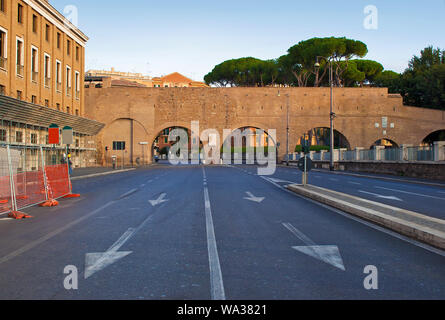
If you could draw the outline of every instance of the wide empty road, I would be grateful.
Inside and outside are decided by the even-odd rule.
[[[35,217],[24,221],[0,220],[0,299],[291,299],[445,299],[445,253],[412,241],[336,210],[297,196],[283,189],[284,183],[301,181],[295,169],[279,168],[273,177],[259,177],[254,166],[181,166],[155,166],[119,174],[74,181],[74,191],[83,195],[78,199],[61,200],[59,208],[31,208],[26,211]],[[383,195],[395,195],[402,200],[377,199],[371,194],[362,193],[363,197],[395,203],[436,216],[443,212],[440,189],[418,191],[419,186],[390,185],[384,181],[374,182],[385,188],[435,196],[430,198],[419,198],[417,207],[408,203],[408,198],[416,199],[414,195],[370,187],[366,179],[349,177],[351,192],[365,191]],[[74,267],[78,270],[78,286],[73,291],[65,288],[67,272]],[[365,289],[365,269],[378,271],[374,289]],[[313,173],[320,176],[320,185],[337,177],[329,174]],[[421,200],[435,204],[431,205],[420,204]]]

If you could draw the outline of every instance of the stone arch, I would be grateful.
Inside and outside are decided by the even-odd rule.
[[[231,131],[231,133],[233,133],[237,130],[250,129],[257,129],[261,130],[266,134],[267,138],[267,145],[277,147],[278,137],[278,131],[276,134],[275,139],[269,134],[269,130],[273,130],[273,128],[263,129],[268,127],[257,123],[254,126],[251,121],[250,124],[245,124],[232,126]],[[220,149],[221,151],[224,145],[224,144],[228,138],[224,139],[221,135],[220,145]],[[278,156],[279,148],[276,148],[276,154],[278,158]],[[243,147],[244,145],[245,137],[243,137]],[[243,156],[244,158],[244,154],[243,152]],[[233,155],[232,153],[232,157],[233,159]],[[229,138],[233,139],[232,137]]]
[[[184,122],[167,122],[160,125],[159,125],[155,128],[150,136],[148,143],[149,153],[149,159],[153,160],[154,155],[155,157],[154,150],[155,146],[155,141],[158,137],[162,135],[162,133],[165,129],[176,128],[181,128],[186,130],[188,135],[189,141],[191,137],[190,138],[191,128],[190,123]]]
[[[391,139],[386,138],[382,138],[377,140],[368,148],[371,149],[372,149],[376,147],[377,146],[383,146],[386,148],[399,148],[399,144],[393,140]]]
[[[128,117],[118,117],[107,123],[101,134],[104,141],[109,141],[110,145],[102,146],[101,150],[105,150],[106,151],[99,151],[98,156],[102,158],[105,164],[111,165],[113,162],[113,156],[116,157],[117,165],[123,165],[134,164],[135,159],[143,154],[140,149],[136,147],[139,143],[147,139],[149,133],[143,123],[136,119]],[[119,142],[125,142],[125,150],[114,150],[114,141]],[[105,149],[106,146],[108,150]]]
[[[445,129],[440,129],[442,130],[437,130],[430,133],[422,140],[422,144],[426,144],[430,145],[437,141],[445,141]]]
[[[329,140],[330,132],[330,128],[325,126],[314,126],[301,133],[296,139],[295,144],[290,146],[291,150],[290,152],[294,152],[296,147],[301,144],[300,140],[305,134],[309,135],[309,138],[311,142],[311,145],[328,146],[330,145],[330,138]],[[339,147],[344,148],[351,150],[351,145],[348,138],[343,134],[341,130],[334,129],[334,142],[335,148]],[[319,131],[323,130],[323,132]]]

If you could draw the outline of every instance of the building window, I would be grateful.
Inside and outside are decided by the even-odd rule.
[[[23,141],[23,135],[22,131],[16,131],[16,142],[18,143],[22,143]]]
[[[16,45],[16,62],[17,70],[16,74],[21,77],[23,77],[24,73],[24,56],[23,43],[24,43],[22,39],[17,38]]]
[[[1,85],[0,86],[0,95],[5,95],[5,86]]]
[[[0,11],[5,12],[6,12],[5,4],[6,0],[0,0]]]
[[[22,91],[18,90],[17,90],[17,98],[18,100],[22,100]]]
[[[75,113],[77,117],[78,115],[79,117],[79,109],[76,109]]]
[[[36,133],[32,133],[31,136],[31,144],[37,144],[38,138],[37,140],[37,135]]]
[[[70,107],[67,106],[66,111],[69,115],[70,113]]]
[[[45,30],[45,37],[46,41],[48,41],[49,43],[50,39],[50,26],[47,24],[46,23]]]
[[[0,29],[0,68],[6,70],[7,68],[7,31],[1,28]]]
[[[61,39],[61,33],[59,32],[57,32],[57,48],[60,49]]]
[[[49,100],[47,99],[45,99],[45,106],[48,107],[49,107]]]
[[[62,77],[61,62],[56,60],[56,90],[59,92],[61,92]]]
[[[71,45],[71,41],[69,40],[67,40],[67,54],[69,57],[70,53]]]
[[[32,103],[35,104],[37,103],[37,99],[35,95],[32,95],[31,100]]]
[[[68,65],[66,68],[66,92],[67,96],[70,96],[71,88],[71,69]]]
[[[80,53],[80,49],[77,45],[76,48],[76,61],[79,61],[79,55],[80,57],[79,51]]]
[[[60,110],[60,103],[56,103],[56,107],[59,112]]]
[[[38,27],[38,18],[37,16],[33,14],[32,21],[32,28],[34,33],[37,33]]]
[[[23,6],[20,4],[18,4],[18,23],[23,23]]]
[[[79,139],[75,139],[75,147],[78,148],[79,148],[80,144],[80,143]]]
[[[4,129],[0,129],[0,141],[5,142],[6,142],[7,138],[7,131]]]
[[[75,74],[75,91],[76,99],[80,99],[80,76],[79,72],[76,71]]]
[[[125,142],[123,141],[113,141],[113,150],[125,150]]]
[[[48,54],[44,54],[44,82],[45,87],[49,88],[50,87],[51,71],[51,60],[49,55]]]
[[[38,80],[38,49],[34,47],[32,47],[31,50],[31,80],[36,83]]]

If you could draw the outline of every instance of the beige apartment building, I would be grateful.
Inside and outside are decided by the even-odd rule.
[[[75,138],[71,146],[78,157],[76,166],[85,166],[87,161],[80,165],[82,151],[91,151],[95,148],[88,144],[88,136],[96,134],[103,125],[84,118],[84,87],[85,47],[88,37],[61,14],[46,0],[0,0],[0,144],[31,148],[39,145],[49,149],[47,137],[48,128],[53,122],[61,127],[68,126],[73,127]],[[51,148],[62,149],[65,147],[61,144]]]

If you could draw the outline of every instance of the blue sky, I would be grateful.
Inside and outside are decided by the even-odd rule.
[[[78,27],[90,37],[86,53],[86,69],[109,69],[113,67],[120,71],[141,72],[155,77],[177,71],[196,80],[200,80],[217,64],[227,59],[251,56],[263,59],[276,58],[286,53],[287,49],[300,41],[314,37],[343,36],[362,41],[368,45],[369,52],[366,58],[380,61],[387,70],[402,72],[412,56],[428,45],[445,49],[445,0],[404,1],[396,0],[301,1],[297,0],[266,1],[260,0],[233,0],[217,1],[207,0],[169,1],[135,0],[50,0],[51,4],[62,13],[66,5],[75,5],[78,9]],[[362,24],[366,16],[363,8],[373,4],[378,10],[378,30],[366,30]]]

